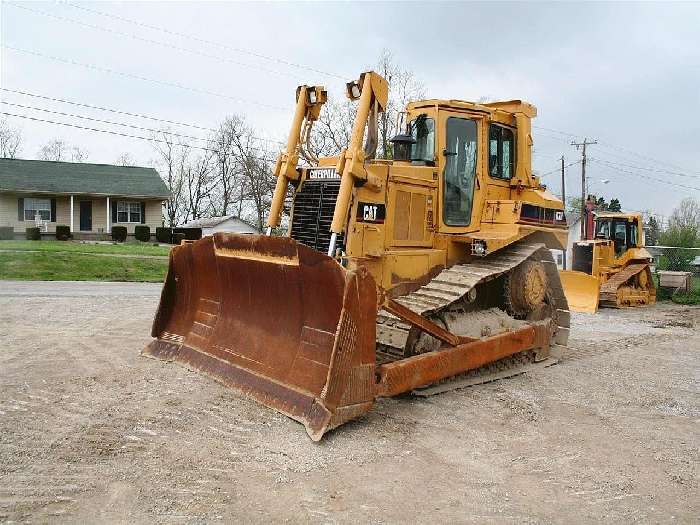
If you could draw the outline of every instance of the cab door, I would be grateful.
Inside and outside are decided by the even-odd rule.
[[[464,114],[455,114],[451,113],[440,119],[444,130],[442,135],[440,156],[441,166],[440,188],[441,230],[450,233],[461,233],[471,229],[474,206],[474,195],[479,162],[478,145],[478,130],[480,126],[480,119]]]

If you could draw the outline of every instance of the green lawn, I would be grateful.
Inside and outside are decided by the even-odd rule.
[[[123,257],[107,257],[99,255],[87,255],[75,253],[35,253],[19,252],[0,252],[0,280],[99,281],[120,281],[163,282],[169,261],[162,259],[133,258]],[[38,241],[34,244],[49,244],[45,241]]]
[[[163,246],[154,246],[153,244],[136,241],[126,243],[112,244],[93,244],[70,241],[44,240],[41,241],[11,240],[0,241],[0,250],[36,251],[47,252],[69,252],[114,254],[167,256],[171,247]]]

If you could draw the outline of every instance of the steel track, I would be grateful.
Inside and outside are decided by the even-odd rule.
[[[436,317],[465,302],[469,295],[483,291],[483,285],[512,271],[527,260],[536,261],[543,264],[549,285],[548,296],[553,308],[553,344],[565,345],[569,334],[570,314],[557,269],[550,251],[543,245],[521,241],[501,251],[477,260],[473,263],[457,265],[444,270],[428,283],[412,293],[395,299],[398,303],[425,317]],[[412,326],[382,309],[378,314],[377,327],[377,355],[379,363],[389,362],[406,357],[406,349]],[[516,355],[459,376],[462,382],[467,379],[470,385],[516,374],[531,361],[531,352],[526,355]],[[488,311],[484,309],[482,319],[489,320]],[[451,388],[460,388],[457,379]],[[501,308],[505,310],[506,301],[503,297]],[[436,390],[442,391],[449,388],[442,387]]]

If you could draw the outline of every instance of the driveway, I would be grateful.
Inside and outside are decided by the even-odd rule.
[[[248,522],[393,523],[397,522],[504,523],[697,522],[698,509],[700,309],[661,304],[649,309],[605,310],[595,316],[574,315],[572,340],[559,364],[513,378],[426,398],[403,397],[379,401],[369,415],[329,433],[321,443],[311,443],[301,425],[185,368],[138,356],[147,343],[160,289],[159,284],[0,282],[0,521],[136,522],[141,523]]]

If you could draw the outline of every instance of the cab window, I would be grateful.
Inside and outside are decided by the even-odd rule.
[[[492,124],[489,127],[489,173],[491,177],[505,180],[509,180],[513,177],[514,165],[514,135],[512,130],[503,126]]]
[[[613,237],[614,247],[616,255],[622,254],[627,248],[627,225],[626,221],[613,221]]]
[[[411,156],[410,160],[414,162],[421,162],[433,165],[435,158],[435,131],[434,120],[425,115],[421,115],[412,121],[410,126],[412,136],[415,141],[411,146]]]
[[[596,220],[596,228],[595,237],[599,239],[605,239],[610,240],[610,235],[611,221],[600,220]]]
[[[443,218],[446,225],[459,226],[470,225],[473,201],[474,182],[476,173],[477,153],[477,126],[475,121],[469,119],[450,117],[447,119],[446,140],[446,146],[444,152],[445,165],[444,174],[444,195]]]
[[[629,225],[629,240],[628,245],[631,249],[638,246],[638,236],[637,225],[633,223]]]

